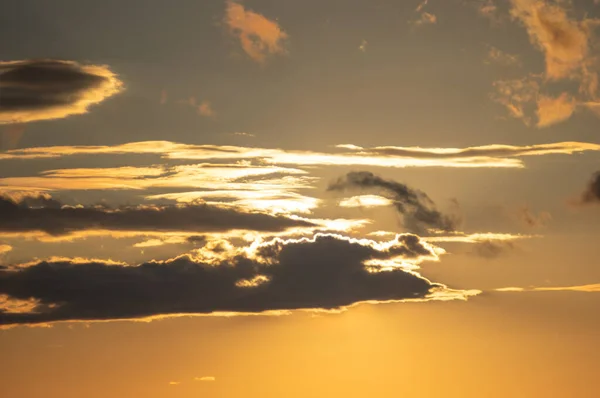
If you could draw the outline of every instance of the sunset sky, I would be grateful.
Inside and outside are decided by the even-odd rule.
[[[600,0],[152,0],[12,0],[0,12],[0,202],[0,396],[4,398],[207,397],[366,397],[599,397],[600,359]]]

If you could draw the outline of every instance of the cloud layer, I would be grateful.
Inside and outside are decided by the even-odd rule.
[[[424,257],[436,258],[434,249],[413,235],[400,235],[395,240],[382,244],[366,240],[356,240],[335,235],[317,235],[311,239],[285,240],[278,239],[254,246],[253,250],[230,258],[218,264],[207,264],[188,255],[164,262],[153,261],[135,266],[127,266],[90,261],[68,261],[41,262],[25,267],[0,269],[0,293],[4,298],[0,319],[2,325],[25,324],[72,320],[99,320],[128,319],[161,315],[192,314],[207,314],[215,312],[257,312],[273,310],[310,309],[337,309],[363,301],[440,300],[463,299],[478,292],[452,290],[401,268],[386,268],[380,265],[399,259],[415,260]]]
[[[78,231],[101,230],[153,232],[220,232],[232,230],[279,231],[294,227],[307,227],[315,225],[307,221],[290,219],[286,217],[244,212],[205,205],[191,206],[142,206],[114,209],[103,207],[64,206],[59,202],[46,197],[26,198],[19,202],[7,197],[0,197],[0,232],[12,233],[33,232],[41,232],[55,236],[66,235]]]
[[[73,61],[44,59],[40,60],[31,60],[0,62],[0,120],[0,124],[23,123],[44,120],[64,118],[73,115],[86,113],[90,106],[99,103],[121,91],[123,84],[108,67],[95,65],[83,65]]]

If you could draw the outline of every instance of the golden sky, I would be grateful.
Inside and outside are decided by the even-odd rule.
[[[171,5],[159,0],[85,2],[73,0],[12,2],[0,17],[0,37],[11,37],[0,49],[0,394],[6,398],[203,397],[597,397],[600,347],[600,249],[596,241],[600,235],[600,119],[600,4],[594,0],[321,0],[181,0]]]

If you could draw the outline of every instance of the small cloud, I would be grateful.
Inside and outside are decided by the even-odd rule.
[[[0,244],[0,255],[4,254],[12,250],[12,247],[9,245],[4,244]]]
[[[579,204],[600,204],[600,172],[597,172],[592,178],[589,182],[579,201]]]
[[[360,47],[359,45],[359,50],[364,53],[365,51],[366,53],[368,43],[367,41],[363,39],[361,42]]]
[[[518,210],[517,215],[518,219],[523,225],[532,228],[537,228],[546,226],[547,224],[552,218],[551,214],[547,212],[542,212],[536,213],[532,211],[529,207],[525,206]]]
[[[596,284],[581,285],[571,286],[547,287],[532,287],[528,288],[516,287],[508,287],[495,289],[495,291],[500,292],[553,292],[551,291],[560,292],[570,291],[572,292],[595,293],[600,293],[600,283]]]
[[[170,380],[169,385],[174,386],[180,385],[182,383],[178,381],[171,381]]]
[[[195,381],[204,382],[211,382],[216,381],[216,377],[212,376],[203,376],[201,377],[195,377],[194,379]]]
[[[355,196],[341,200],[337,203],[340,207],[353,208],[365,208],[378,207],[389,206],[394,204],[394,202],[388,198],[377,195],[361,195],[359,196]]]
[[[72,61],[45,59],[0,62],[0,89],[3,93],[0,97],[0,124],[26,123],[43,120],[60,119],[73,115],[85,114],[90,106],[97,104],[123,90],[123,84],[107,66],[93,65],[85,65]]]
[[[521,64],[519,57],[515,55],[507,53],[495,47],[490,45],[488,49],[487,57],[485,62],[488,64],[494,63],[506,66],[520,66]]]
[[[506,254],[511,251],[515,249],[514,243],[510,241],[495,241],[490,240],[486,241],[483,241],[475,245],[473,250],[469,253],[477,256],[488,259],[494,259]]]
[[[161,92],[160,99],[160,104],[166,104],[168,100],[168,95],[167,91],[163,89]]]
[[[432,24],[436,24],[437,22],[437,17],[433,14],[426,12],[424,12],[420,14],[419,18],[411,22],[415,26],[420,26]]]
[[[243,132],[235,132],[230,134],[237,136],[250,137],[256,137],[256,135],[251,133]]]
[[[576,100],[567,93],[562,93],[557,97],[553,97],[542,95],[541,94],[537,100],[537,109],[536,113],[538,118],[537,127],[540,128],[547,127],[564,121],[570,118],[574,113],[576,106]]]
[[[1,132],[0,150],[10,150],[16,148],[23,135],[25,131],[25,124],[12,124],[14,125],[9,125]]]
[[[236,36],[239,40],[243,49],[250,58],[259,63],[264,64],[268,55],[285,54],[284,42],[288,37],[287,33],[283,31],[277,22],[253,11],[245,9],[243,5],[233,1],[228,1],[226,10],[225,23],[228,27],[232,35]]]
[[[211,103],[209,101],[205,100],[200,103],[200,104],[197,109],[198,109],[199,114],[206,117],[212,117],[216,116],[216,113],[212,107]]]

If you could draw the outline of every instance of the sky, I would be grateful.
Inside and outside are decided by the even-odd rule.
[[[119,1],[9,0],[0,16],[0,59],[0,393],[7,397],[337,397],[597,397],[600,347],[600,246],[600,138],[600,4],[595,0],[239,0]]]

